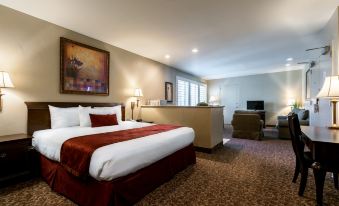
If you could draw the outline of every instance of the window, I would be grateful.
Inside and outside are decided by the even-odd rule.
[[[207,86],[205,84],[201,84],[200,86],[199,84],[199,102],[203,102],[207,103]]]
[[[207,100],[207,88],[206,84],[205,84],[191,80],[178,76],[177,77],[177,85],[176,89],[177,93],[177,105],[180,106],[195,106],[200,102],[206,102]]]
[[[189,82],[177,79],[177,105],[181,106],[185,106],[189,104]]]

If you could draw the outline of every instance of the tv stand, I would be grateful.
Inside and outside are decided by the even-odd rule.
[[[261,120],[263,120],[263,128],[267,127],[266,126],[266,118],[265,120],[266,111],[264,110],[236,110],[235,113],[240,113],[253,114],[257,114],[259,115]]]

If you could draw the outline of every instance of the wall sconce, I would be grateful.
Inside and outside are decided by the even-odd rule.
[[[143,95],[142,90],[140,88],[136,88],[134,92],[134,97],[136,97],[137,99],[137,107],[139,107],[139,101],[140,101],[139,97],[142,97]],[[132,121],[133,119],[134,110],[135,106],[135,102],[132,101],[131,103],[132,117]]]
[[[1,97],[5,94],[1,93],[1,88],[13,88],[14,86],[12,82],[8,73],[3,71],[0,71],[0,113],[2,110],[2,102]]]

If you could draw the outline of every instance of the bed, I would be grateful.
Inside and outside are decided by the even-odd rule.
[[[72,174],[60,164],[60,149],[64,142],[77,136],[96,134],[100,135],[112,132],[122,132],[132,129],[138,128],[142,129],[151,128],[153,124],[124,121],[118,125],[93,128],[75,127],[69,128],[51,129],[48,105],[65,108],[70,107],[85,106],[100,107],[110,107],[122,104],[112,103],[83,103],[49,102],[26,102],[28,110],[28,119],[27,132],[35,137],[33,139],[33,144],[40,154],[40,162],[41,176],[49,185],[54,191],[63,195],[79,205],[131,205],[137,202],[150,192],[162,184],[169,180],[176,174],[190,165],[195,163],[196,159],[193,145],[194,133],[191,128],[181,127],[127,141],[120,142],[96,149],[91,158],[88,174],[90,175],[86,178],[79,177]],[[125,120],[125,109],[123,105],[121,108],[122,120]]]

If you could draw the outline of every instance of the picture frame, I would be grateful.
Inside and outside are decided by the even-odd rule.
[[[311,81],[312,70],[310,69],[309,68],[306,72],[306,79],[305,83],[306,81],[305,90],[305,98],[306,100],[311,99],[311,89],[310,85]]]
[[[95,95],[108,96],[109,94],[109,72],[110,52],[97,48],[62,37],[60,39],[60,93],[69,94]]]
[[[172,103],[173,101],[173,83],[169,82],[165,82],[165,100],[167,100],[167,102]]]

